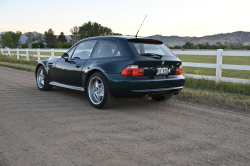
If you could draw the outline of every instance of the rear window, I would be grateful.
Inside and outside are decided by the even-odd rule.
[[[136,52],[140,55],[143,54],[155,54],[163,56],[175,56],[175,54],[173,54],[173,53],[166,45],[162,44],[155,44],[139,43],[135,43],[129,42],[131,46],[135,51]]]

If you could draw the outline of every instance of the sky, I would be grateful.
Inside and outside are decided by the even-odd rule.
[[[96,22],[104,26],[111,28],[113,32],[120,33],[124,35],[135,35],[139,28],[145,16],[147,17],[139,33],[139,36],[149,36],[158,34],[165,36],[196,36],[198,37],[222,33],[229,33],[237,31],[250,31],[249,11],[250,0],[0,0],[0,32],[7,31],[21,31],[22,33],[35,31],[43,33],[51,27],[58,36],[62,31],[66,35],[70,35],[70,29],[75,26],[79,26],[89,21]]]

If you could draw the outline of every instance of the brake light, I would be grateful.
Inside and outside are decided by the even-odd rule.
[[[127,66],[122,70],[121,75],[126,76],[144,76],[144,69],[140,68],[139,69],[139,65],[131,65]]]
[[[182,65],[180,65],[178,69],[177,67],[176,70],[175,75],[181,75],[182,71]]]

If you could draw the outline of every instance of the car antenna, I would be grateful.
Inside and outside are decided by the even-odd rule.
[[[145,20],[147,16],[148,15],[146,15],[138,31],[136,35],[135,36],[137,39],[137,36],[141,27]]]

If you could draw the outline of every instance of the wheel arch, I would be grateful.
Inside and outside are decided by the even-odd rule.
[[[47,67],[42,63],[38,63],[36,67],[35,74],[36,77],[37,75],[37,71],[40,66],[43,66],[47,74],[48,74]]]
[[[97,72],[101,72],[105,77],[107,79],[108,85],[109,83],[109,79],[105,72],[101,69],[99,68],[95,68],[89,71],[88,72],[85,79],[84,86],[84,90],[85,88],[87,93],[87,91],[88,83],[89,79],[93,73]]]

